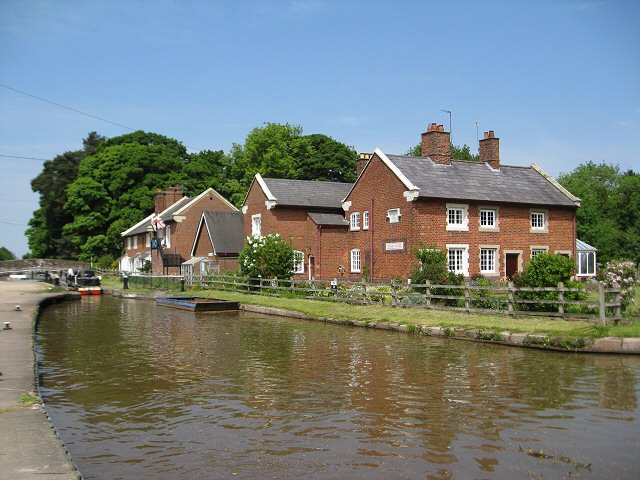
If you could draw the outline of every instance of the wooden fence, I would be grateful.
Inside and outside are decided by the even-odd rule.
[[[516,286],[511,282],[505,285],[491,286],[479,286],[471,282],[460,285],[377,283],[353,282],[341,280],[313,280],[309,281],[251,278],[227,275],[212,275],[204,278],[200,283],[200,288],[283,297],[300,298],[370,305],[384,305],[403,308],[422,308],[473,313],[488,313],[515,316],[535,316],[558,317],[565,319],[588,319],[604,325],[608,322],[615,322],[621,318],[621,297],[619,289],[605,287],[598,283],[598,290],[591,292],[584,288],[565,287],[561,282],[557,287],[533,288]],[[129,276],[130,287],[153,288],[180,288],[180,282],[185,277],[154,275],[136,275]]]

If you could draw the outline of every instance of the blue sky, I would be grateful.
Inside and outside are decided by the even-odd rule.
[[[404,2],[295,0],[291,1],[64,1],[48,2],[0,0],[0,84],[130,127],[160,133],[180,140],[191,149],[229,149],[233,143],[242,143],[250,130],[268,121],[302,125],[305,133],[325,133],[363,152],[378,147],[389,153],[403,153],[417,142],[431,121],[449,125],[444,109],[453,111],[453,142],[476,148],[476,121],[481,131],[493,129],[501,140],[501,162],[514,165],[536,163],[555,176],[587,161],[605,162],[640,171],[640,2],[590,1],[408,1]],[[46,158],[81,147],[81,141],[92,129],[108,137],[129,131],[0,87],[0,155]],[[29,249],[23,233],[39,198],[30,190],[30,180],[41,172],[42,161],[0,157],[0,243],[21,257]]]

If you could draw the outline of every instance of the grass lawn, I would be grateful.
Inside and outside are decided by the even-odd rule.
[[[355,321],[401,323],[399,324],[470,328],[517,333],[538,333],[561,337],[588,337],[593,338],[609,336],[630,337],[640,337],[640,321],[628,326],[613,326],[601,327],[587,321],[566,321],[558,318],[536,317],[518,317],[514,318],[504,315],[483,315],[421,309],[394,308],[389,306],[371,305],[354,305],[345,303],[295,298],[282,298],[214,290],[188,290],[186,294],[232,300],[245,304],[273,307],[297,312],[317,318],[336,318]],[[122,285],[119,280],[105,279],[104,286],[121,290]],[[129,292],[154,293],[154,290],[130,289]],[[176,291],[168,291],[167,294],[181,294]]]

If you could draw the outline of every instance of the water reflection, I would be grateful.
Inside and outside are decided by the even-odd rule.
[[[196,315],[163,307],[147,301],[121,300],[106,297],[55,306],[45,311],[39,334],[40,375],[48,410],[85,478],[271,478],[479,478],[632,478],[640,475],[639,393],[640,359],[631,357],[570,355],[350,328],[243,313]],[[543,450],[556,458],[540,458],[530,454]]]

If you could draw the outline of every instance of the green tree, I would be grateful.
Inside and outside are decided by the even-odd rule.
[[[581,205],[576,214],[577,237],[597,248],[599,260],[604,263],[613,260],[631,259],[637,263],[640,259],[640,178],[632,171],[621,173],[619,167],[601,163],[588,162],[580,165],[570,173],[560,175],[557,180],[573,194],[581,198]]]
[[[15,260],[16,258],[14,254],[5,247],[0,247],[0,261],[9,260]]]
[[[451,159],[474,161],[480,161],[479,154],[472,154],[470,151],[470,147],[465,144],[461,147],[451,144]],[[406,152],[406,155],[417,156],[422,156],[422,143],[418,143],[418,144],[411,148]]]
[[[297,171],[296,178],[304,180],[317,180],[339,182],[353,182],[356,180],[355,171],[358,158],[357,152],[353,148],[335,140],[328,136],[321,134],[312,134],[302,137],[308,142],[312,149],[309,156],[297,159]]]
[[[251,237],[247,238],[245,245],[239,256],[240,273],[245,276],[256,278],[270,279],[274,278],[283,279],[291,279],[294,265],[293,248],[278,234],[270,234],[265,236]]]
[[[97,146],[94,154],[83,159],[80,164],[77,178],[67,189],[67,200],[63,209],[73,219],[63,226],[63,233],[72,237],[82,260],[87,260],[105,255],[118,256],[121,251],[120,232],[147,215],[153,208],[153,198],[156,188],[178,183],[183,177],[183,170],[190,160],[185,148],[179,141],[156,134],[140,131],[107,140]]]
[[[37,258],[75,258],[77,250],[71,238],[63,233],[64,225],[72,221],[73,217],[63,209],[67,199],[67,187],[76,179],[79,165],[83,158],[94,153],[105,138],[91,131],[83,141],[83,150],[69,151],[57,156],[52,160],[44,162],[42,172],[31,181],[32,191],[40,194],[39,209],[35,211],[26,232],[30,249],[30,256]]]

